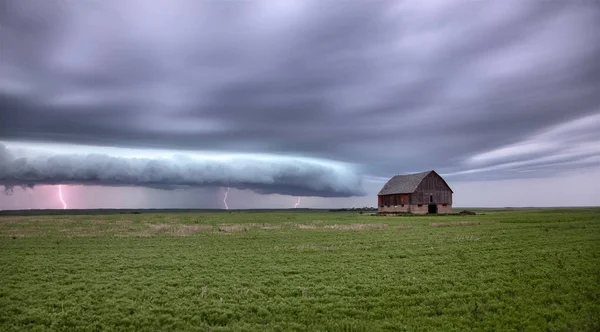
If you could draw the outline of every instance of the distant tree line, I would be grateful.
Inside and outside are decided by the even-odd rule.
[[[354,208],[346,208],[334,209],[330,209],[329,212],[367,212],[375,211],[379,210],[375,207],[366,207],[358,208],[352,207]]]

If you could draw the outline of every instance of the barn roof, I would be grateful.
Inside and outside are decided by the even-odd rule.
[[[404,194],[413,193],[424,178],[429,174],[435,171],[429,171],[418,173],[401,175],[397,175],[391,178],[384,186],[378,194],[379,195],[400,194]]]

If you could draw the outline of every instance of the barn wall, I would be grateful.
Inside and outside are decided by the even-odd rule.
[[[378,196],[378,212],[409,212],[409,207],[408,209],[409,201],[409,196],[405,194],[395,194],[389,195]]]
[[[409,201],[410,199],[408,194],[401,194],[400,196],[402,200],[400,200],[404,203],[402,204],[409,205],[410,203]]]
[[[407,204],[403,206],[397,205],[399,206],[385,206],[381,207],[381,206],[378,208],[378,212],[403,212],[408,213],[409,211],[409,205]]]
[[[427,175],[421,182],[418,187],[416,191],[430,190],[435,191],[452,191],[449,187],[441,177],[436,173],[432,172]]]
[[[452,207],[452,206],[448,204],[448,205],[444,207],[442,204],[438,204],[438,214],[444,214],[451,213],[453,212]]]
[[[411,204],[447,204],[452,205],[452,191],[441,177],[435,173],[431,173],[425,177],[415,191],[411,196]],[[430,202],[430,195],[433,195],[433,202]]]
[[[378,211],[383,213],[387,212],[392,213],[402,212],[405,213],[424,214],[428,214],[428,204],[423,204],[421,207],[417,204],[409,205],[407,204],[403,206],[397,205],[399,206],[379,206]],[[443,206],[443,204],[437,204],[438,210],[438,214],[452,213],[452,205]]]
[[[386,195],[378,196],[378,206],[380,207],[385,206],[389,206],[408,205],[409,203],[409,196],[406,194],[394,194],[392,195]]]
[[[428,209],[429,204],[422,204],[419,208],[419,204],[414,204],[416,205],[410,205],[410,207],[411,213],[418,214],[428,214],[429,210]],[[440,214],[452,213],[452,206],[448,204],[446,205],[448,206],[443,206],[443,204],[436,204],[437,206],[437,213]]]
[[[430,191],[416,192],[411,194],[411,198],[410,203],[413,204],[452,204],[452,193],[449,191],[434,191],[428,190]],[[430,202],[430,195],[434,196],[433,197],[433,202]]]
[[[416,204],[412,205],[410,205],[410,207],[411,213],[418,214],[427,214],[428,212],[428,205],[423,205],[419,206]]]

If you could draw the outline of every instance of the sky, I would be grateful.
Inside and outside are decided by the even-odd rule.
[[[58,194],[59,185],[68,208],[223,208],[226,191],[228,208],[355,207],[376,206],[376,194],[392,175],[436,169],[454,190],[454,205],[464,207],[543,206],[600,206],[600,38],[600,6],[597,1],[300,1],[90,0],[0,0],[0,188],[0,209],[64,208]]]

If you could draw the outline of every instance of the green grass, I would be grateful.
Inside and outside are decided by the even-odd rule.
[[[600,331],[600,209],[556,209],[552,210],[489,211],[473,216],[380,217],[368,215],[314,212],[107,215],[65,216],[0,216],[0,331],[51,330],[280,331],[412,331],[416,330],[463,331]]]

